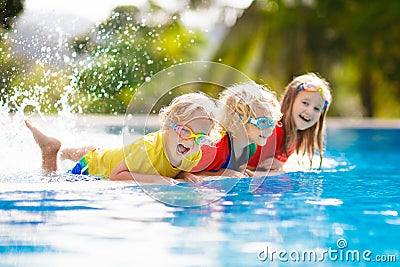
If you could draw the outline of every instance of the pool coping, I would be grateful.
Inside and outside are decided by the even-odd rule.
[[[358,129],[362,128],[367,129],[400,129],[400,119],[387,119],[365,118],[327,118],[327,128],[343,128]]]

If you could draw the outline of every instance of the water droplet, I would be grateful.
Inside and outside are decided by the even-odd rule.
[[[150,82],[151,81],[151,77],[145,77],[145,82]]]

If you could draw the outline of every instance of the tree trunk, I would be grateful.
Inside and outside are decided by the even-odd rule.
[[[364,113],[366,117],[373,117],[375,112],[374,113],[373,92],[373,87],[374,89],[372,73],[370,69],[367,65],[363,65],[361,70],[361,74],[359,84],[359,90],[361,98],[363,109],[364,107]]]

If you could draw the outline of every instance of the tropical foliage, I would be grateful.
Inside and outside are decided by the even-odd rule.
[[[79,63],[82,67],[75,70],[74,77],[76,81],[75,85],[84,96],[79,98],[84,100],[79,106],[87,106],[85,111],[92,112],[124,112],[136,89],[148,78],[160,71],[172,65],[194,59],[202,43],[202,34],[186,28],[179,21],[179,14],[174,15],[163,22],[150,20],[151,18],[141,19],[142,14],[135,6],[117,7],[109,19],[100,25],[93,31],[74,40],[74,47],[79,56]],[[160,17],[158,13],[165,13],[162,9],[155,5],[151,5],[151,12],[153,17]]]
[[[384,2],[357,0],[259,0],[249,1],[247,6],[238,6],[238,2],[232,2],[233,6],[221,6],[221,2],[216,0],[188,0],[172,13],[150,1],[145,10],[132,6],[122,6],[115,9],[108,19],[88,32],[70,40],[68,46],[72,48],[69,63],[61,70],[40,61],[28,62],[26,58],[13,52],[12,45],[6,38],[16,17],[22,10],[22,1],[8,0],[2,2],[0,50],[1,100],[13,108],[27,102],[25,98],[34,99],[41,107],[40,112],[56,112],[68,102],[69,107],[77,112],[123,113],[138,87],[149,77],[171,65],[192,60],[207,59],[234,67],[260,83],[266,83],[280,95],[286,85],[294,76],[307,72],[318,72],[332,84],[334,100],[329,116],[400,117],[400,50],[398,44],[400,40],[400,1],[390,0]],[[225,33],[210,56],[210,36],[201,29],[190,29],[182,22],[181,15],[189,10],[205,10],[214,11],[221,8],[219,26],[225,21]],[[232,21],[232,9],[237,10]],[[223,73],[214,73],[219,76],[228,75]]]
[[[296,75],[311,71],[319,73],[330,81],[333,89],[334,100],[330,115],[345,116],[393,117],[400,117],[399,95],[400,51],[396,44],[400,42],[400,30],[398,26],[400,19],[400,1],[386,1],[384,6],[378,1],[316,0],[312,1],[292,0],[260,0],[253,2],[229,32],[214,58],[243,71],[259,82],[266,82],[279,92],[283,91],[285,85]]]

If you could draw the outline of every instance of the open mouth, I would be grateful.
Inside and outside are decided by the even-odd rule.
[[[300,114],[299,117],[306,122],[310,122],[311,120],[311,118],[307,117],[304,116]]]
[[[177,149],[178,150],[176,150],[178,154],[183,156],[183,155],[187,154],[190,150],[190,148],[183,146],[185,145],[179,144],[178,143]]]

